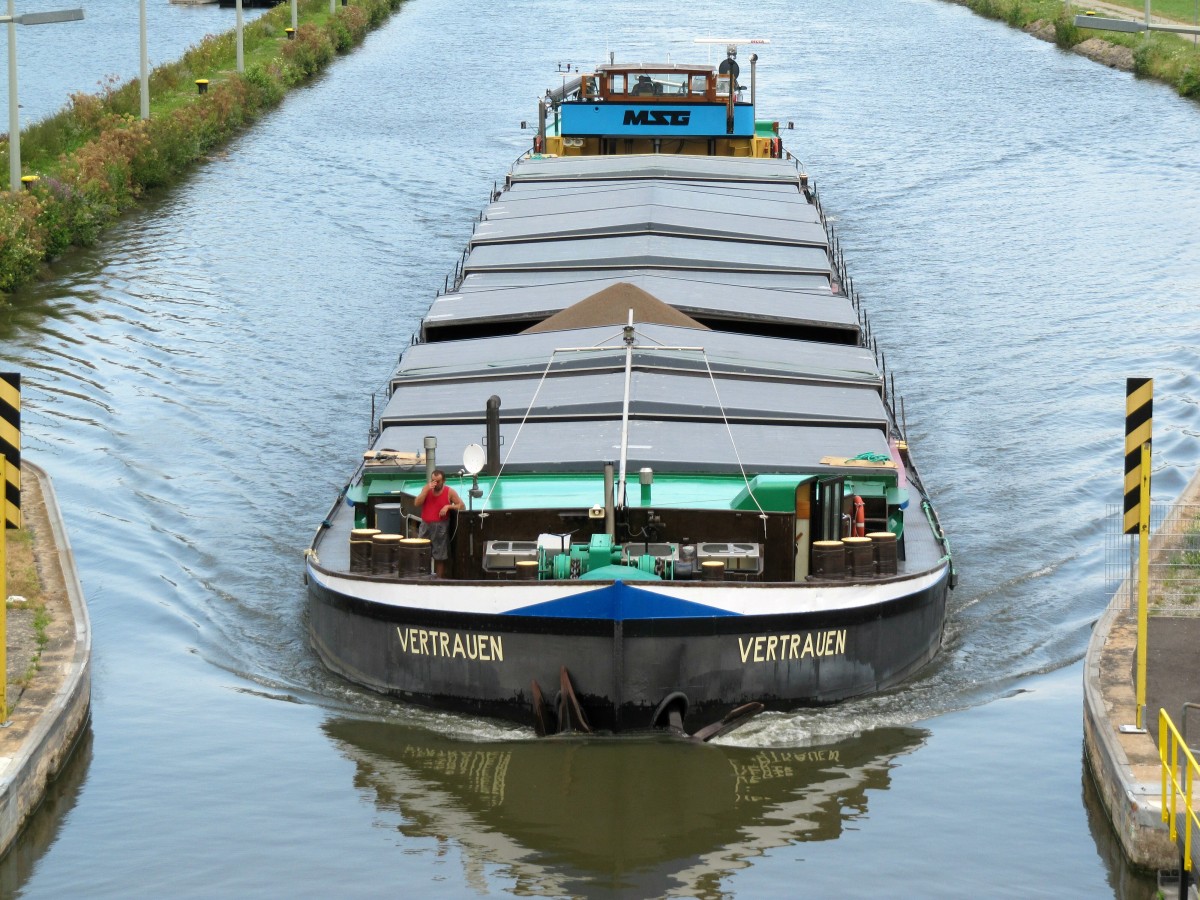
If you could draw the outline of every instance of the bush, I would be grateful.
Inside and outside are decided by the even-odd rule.
[[[1200,99],[1200,64],[1193,63],[1186,66],[1180,75],[1176,86],[1179,94],[1184,97]]]
[[[0,198],[0,291],[9,292],[35,276],[45,255],[45,249],[41,231],[36,225],[41,206],[37,198],[28,192],[4,193]]]
[[[1086,39],[1082,30],[1074,24],[1073,18],[1063,15],[1055,19],[1054,23],[1055,33],[1055,44],[1062,49],[1070,49]]]
[[[331,40],[326,31],[310,23],[306,23],[300,26],[293,40],[284,44],[282,51],[284,60],[291,72],[289,83],[298,84],[311,78],[332,60],[335,51]]]

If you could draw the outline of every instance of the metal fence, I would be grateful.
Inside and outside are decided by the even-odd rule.
[[[1151,503],[1148,607],[1151,614],[1200,615],[1200,504]],[[1123,510],[1120,504],[1110,504],[1105,519],[1105,585],[1116,592],[1119,605],[1129,606],[1136,601],[1138,536],[1123,534]]]

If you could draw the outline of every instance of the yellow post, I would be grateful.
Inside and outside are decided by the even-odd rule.
[[[1137,728],[1145,728],[1144,713],[1146,702],[1148,607],[1149,552],[1150,488],[1150,443],[1142,443],[1140,464],[1141,486],[1141,499],[1139,511],[1139,559],[1137,647],[1136,724]]]

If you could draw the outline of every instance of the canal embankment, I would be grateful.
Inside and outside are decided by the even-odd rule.
[[[1089,770],[1125,856],[1135,865],[1149,870],[1171,870],[1179,867],[1180,851],[1171,840],[1162,814],[1164,802],[1158,736],[1158,710],[1163,707],[1179,725],[1184,702],[1200,702],[1200,672],[1194,664],[1194,649],[1200,641],[1200,608],[1192,610],[1195,598],[1154,608],[1154,595],[1162,596],[1162,582],[1179,577],[1178,565],[1166,558],[1175,552],[1171,546],[1173,535],[1194,533],[1200,514],[1200,472],[1196,473],[1151,541],[1151,576],[1149,580],[1152,610],[1147,633],[1146,710],[1142,729],[1137,729],[1136,657],[1138,640],[1136,586],[1132,579],[1125,580],[1094,627],[1084,663],[1084,748]]]
[[[1064,3],[1059,0],[947,0],[985,17],[1001,21],[1041,39],[1105,65],[1168,84],[1182,96],[1200,100],[1200,45],[1191,38],[1162,32],[1120,33],[1080,28],[1074,24],[1075,15],[1094,10],[1107,17],[1140,20],[1144,18],[1144,10],[1113,2]],[[1193,22],[1152,14],[1152,22],[1189,25]]]
[[[91,630],[84,596],[75,568],[74,558],[49,475],[26,460],[22,464],[22,515],[30,553],[10,555],[9,569],[32,567],[32,572],[19,572],[21,585],[31,593],[10,606],[7,639],[8,716],[0,730],[0,856],[8,851],[62,769],[89,724],[91,692]]]
[[[22,190],[0,193],[0,294],[12,292],[42,276],[49,264],[73,247],[89,247],[123,214],[155,190],[170,187],[217,148],[284,99],[288,92],[310,81],[339,55],[350,51],[402,4],[403,0],[354,0],[332,9],[327,0],[297,0],[297,27],[292,29],[290,4],[281,4],[243,27],[240,72],[236,29],[205,38],[178,61],[157,67],[149,76],[150,116],[140,118],[141,86],[136,78],[97,94],[76,94],[62,111],[21,130]],[[0,171],[8,171],[10,146],[6,135],[0,142]]]

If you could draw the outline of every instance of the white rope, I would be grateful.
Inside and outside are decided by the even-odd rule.
[[[724,406],[721,400],[715,379],[705,350],[701,348],[701,353],[717,402],[736,460],[748,493],[758,510],[764,525],[764,533],[766,528],[767,515],[759,503],[751,487],[730,426],[726,415]]]
[[[551,354],[543,371],[530,402],[525,410],[520,423],[507,452],[500,466],[500,470],[495,475],[487,495],[484,499],[480,512],[486,512],[491,497],[499,483],[501,475],[518,441],[524,426],[549,372],[558,351],[554,350]]]

